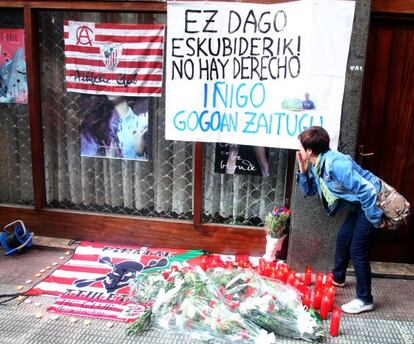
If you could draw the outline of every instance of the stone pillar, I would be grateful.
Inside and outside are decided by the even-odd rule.
[[[294,177],[292,192],[291,208],[294,215],[291,222],[291,228],[288,251],[288,264],[297,271],[302,271],[306,265],[312,265],[314,269],[326,272],[331,270],[333,266],[335,248],[336,234],[347,212],[343,210],[331,219],[325,212],[317,195],[306,199],[298,188]],[[356,6],[348,60],[342,112],[340,136],[338,150],[354,157],[356,148],[360,108],[362,93],[363,71],[365,59],[368,34],[371,0],[356,0]]]

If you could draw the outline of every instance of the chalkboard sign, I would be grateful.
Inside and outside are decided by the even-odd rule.
[[[252,146],[221,143],[216,143],[215,168],[215,173],[235,174],[268,176],[268,148]]]

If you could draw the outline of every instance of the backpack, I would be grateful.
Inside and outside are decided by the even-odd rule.
[[[400,227],[406,220],[409,215],[410,211],[410,203],[399,193],[392,187],[386,183],[381,179],[381,189],[377,196],[377,205],[384,213],[384,219],[386,224],[385,229],[394,230]]]

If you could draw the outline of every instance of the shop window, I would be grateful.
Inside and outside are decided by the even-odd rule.
[[[165,97],[147,97],[150,138],[146,158],[139,160],[120,159],[103,153],[98,157],[88,154],[82,147],[81,132],[91,108],[104,115],[111,105],[106,96],[93,96],[65,91],[64,24],[65,20],[108,23],[139,24],[166,23],[166,15],[157,13],[123,13],[63,12],[41,11],[39,15],[39,44],[41,80],[41,97],[43,123],[47,207],[49,207],[163,218],[192,220],[193,170],[193,143],[165,140]],[[256,156],[255,173],[250,173],[252,168],[247,167],[248,173],[230,173],[217,167],[219,161],[217,144],[205,143],[203,177],[203,222],[261,226],[266,213],[276,205],[283,205],[285,198],[285,182],[287,163],[287,150],[263,148],[257,154],[253,147],[249,148]],[[259,170],[258,159],[260,153],[266,157],[266,171]],[[240,147],[240,152],[246,147]]]
[[[285,182],[287,170],[288,150],[282,149],[222,144],[205,144],[205,159],[203,180],[204,184],[203,213],[203,222],[222,223],[236,225],[263,226],[266,214],[276,206],[283,206],[285,202]]]
[[[0,9],[0,16],[0,167],[0,202],[4,203],[24,205],[34,205],[32,178],[32,165],[28,109],[27,102],[27,85],[24,46],[23,13],[21,9]]]
[[[140,158],[130,160],[118,157],[114,154],[99,153],[99,157],[94,157],[81,143],[81,126],[88,126],[87,117],[93,112],[98,116],[105,116],[108,111],[108,96],[93,96],[77,93],[67,92],[65,84],[64,35],[64,20],[71,20],[89,22],[136,24],[166,23],[166,15],[150,13],[96,13],[88,12],[80,13],[43,11],[39,13],[39,33],[41,72],[41,102],[42,106],[47,206],[50,207],[142,216],[192,220],[192,180],[193,144],[164,140],[165,97],[147,97],[139,99],[128,99],[128,104],[133,108],[138,103],[144,103],[148,110],[148,129],[146,154]]]

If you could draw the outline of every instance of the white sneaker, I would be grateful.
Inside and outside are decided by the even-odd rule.
[[[333,279],[332,283],[334,286],[339,287],[344,287],[345,286],[345,282],[341,283],[339,283],[334,280]]]
[[[355,299],[343,305],[342,306],[341,308],[343,312],[351,314],[356,314],[367,311],[370,311],[374,309],[373,303],[369,304],[364,303],[361,299]]]

